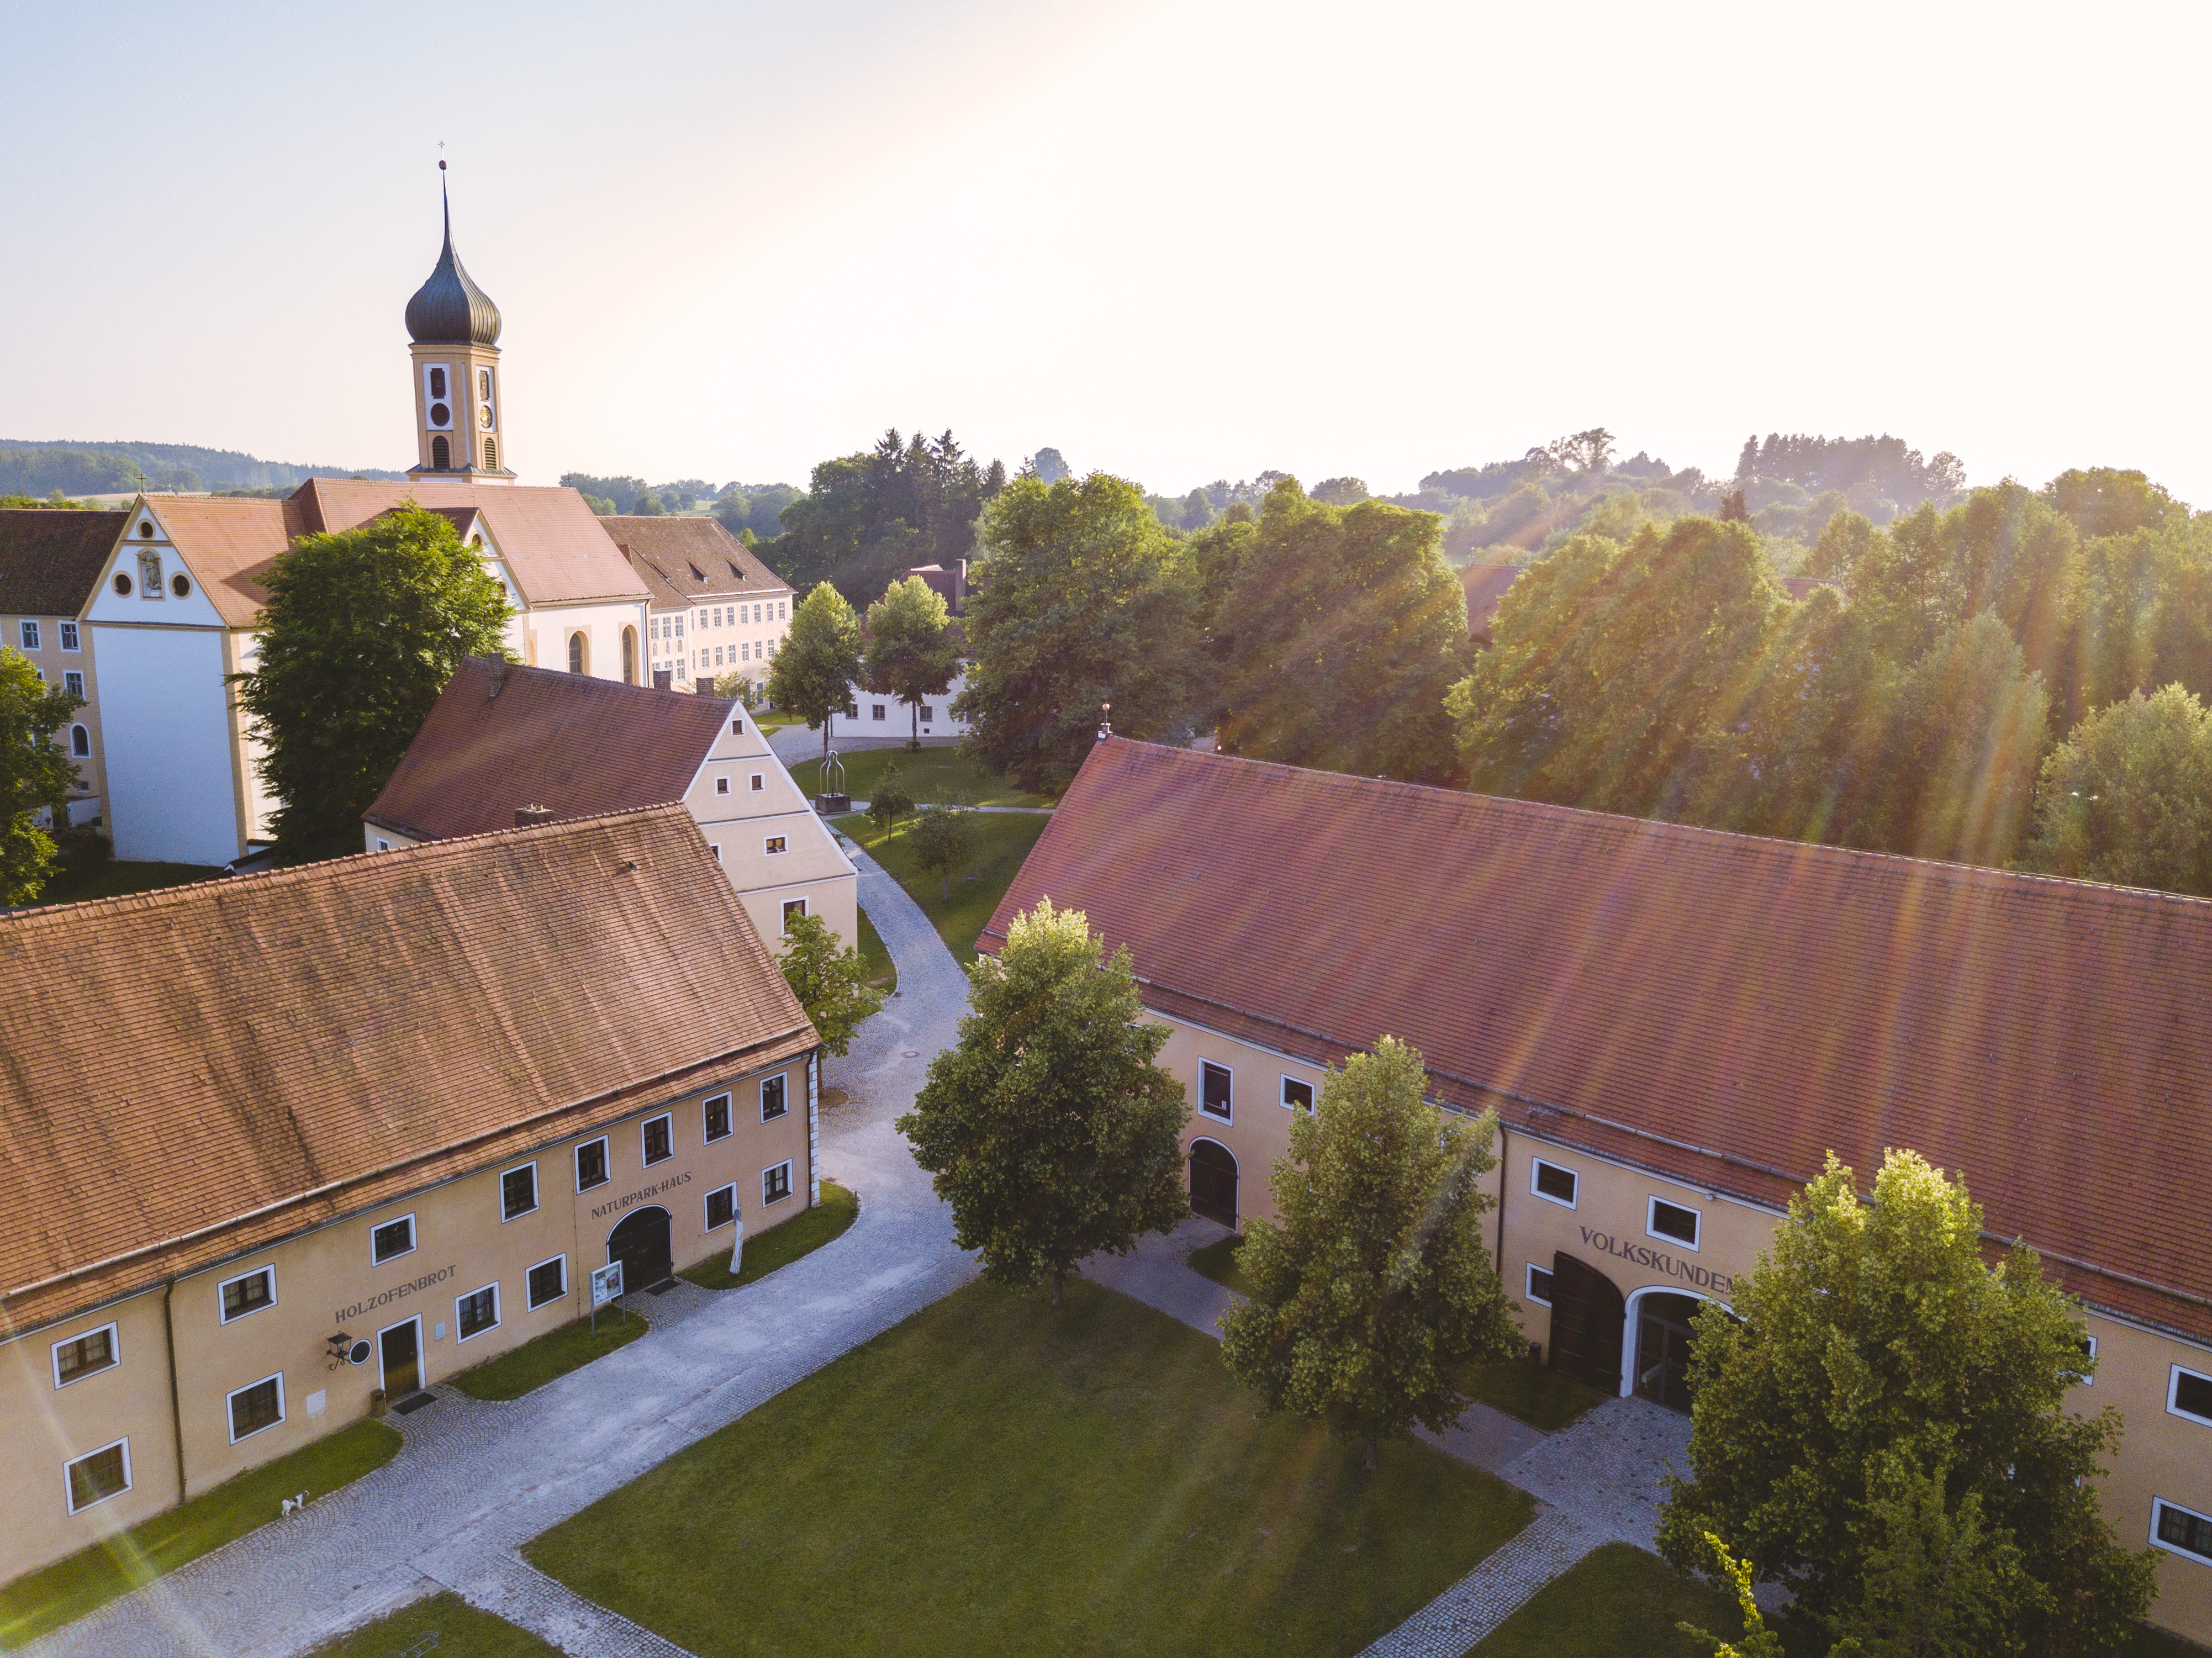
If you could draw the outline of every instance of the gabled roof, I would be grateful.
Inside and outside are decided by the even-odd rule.
[[[1758,838],[1111,740],[1094,749],[978,944],[995,950],[1013,915],[1044,898],[1085,910],[1109,947],[1128,945],[1151,1007],[1320,1061],[1397,1035],[1423,1051],[1439,1095],[1548,1137],[1771,1203],[1819,1171],[1832,1148],[1869,1184],[1886,1147],[1910,1147],[1965,1176],[1994,1234],[2026,1236],[2081,1295],[2127,1315],[2212,1339],[2212,902]]]
[[[653,608],[678,609],[715,598],[783,595],[793,590],[713,517],[617,515],[598,519],[651,592]]]
[[[263,579],[297,533],[291,502],[265,499],[164,496],[145,501],[228,627],[253,627],[268,598]]]
[[[513,825],[518,807],[543,805],[563,819],[680,801],[726,723],[730,700],[659,690],[581,676],[472,658],[464,660],[365,817],[368,822],[419,840],[481,834]]]
[[[816,1042],[811,1027],[688,813],[670,806],[0,917],[0,1327],[36,1325],[537,1147],[677,1095],[711,1075],[801,1054]]]
[[[122,511],[0,508],[0,615],[73,617],[81,613],[130,514]]]

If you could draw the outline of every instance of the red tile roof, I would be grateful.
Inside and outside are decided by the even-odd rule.
[[[560,820],[681,800],[721,731],[732,705],[729,700],[663,691],[562,672],[471,658],[462,663],[365,818],[419,841],[478,834],[513,826],[518,806],[543,805]]]
[[[793,590],[713,517],[616,515],[599,519],[649,591],[653,609],[682,609],[701,602],[726,598],[782,595]]]
[[[122,511],[0,508],[0,615],[45,617],[75,617],[83,608],[129,516]],[[0,643],[16,644],[12,637]]]
[[[0,1328],[34,1326],[641,1109],[721,1072],[773,1063],[814,1047],[813,1032],[689,815],[672,806],[0,917]]]
[[[1869,1181],[1886,1147],[1911,1147],[1966,1176],[1995,1234],[2026,1236],[2080,1294],[2133,1317],[2212,1339],[2212,928],[2207,901],[1750,837],[1114,740],[1095,749],[986,930],[980,948],[995,949],[1012,916],[1043,897],[1085,910],[1110,946],[1129,946],[1150,1006],[1315,1060],[1334,1059],[1394,1033],[1425,1053],[1439,1093],[1547,1136],[1772,1203],[1818,1171],[1831,1148]]]

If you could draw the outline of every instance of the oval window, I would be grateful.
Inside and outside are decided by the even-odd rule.
[[[450,420],[450,411],[444,403],[434,403],[429,410],[431,422],[434,426],[442,427],[447,425]]]
[[[118,572],[113,578],[114,590],[120,595],[129,596],[132,590],[131,578],[126,573]]]
[[[188,596],[190,590],[190,584],[186,576],[182,574],[178,574],[172,578],[171,586],[173,594],[179,598]]]
[[[150,539],[155,535],[155,527],[150,521],[143,521],[139,526],[138,532],[142,538]]]

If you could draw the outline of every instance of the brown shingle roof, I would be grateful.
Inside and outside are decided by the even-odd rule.
[[[1095,749],[987,929],[981,947],[995,948],[1012,915],[1044,897],[1084,909],[1110,945],[1129,945],[1150,1005],[1320,1060],[1398,1035],[1422,1049],[1444,1095],[1498,1106],[1506,1122],[1771,1202],[1818,1170],[1831,1147],[1869,1182],[1886,1147],[1911,1147],[1966,1177],[1992,1230],[2099,1271],[2062,1273],[2094,1302],[2203,1338],[2212,1330],[2212,904],[2202,900],[1778,841],[1112,740]]]
[[[0,508],[0,614],[72,618],[82,611],[129,516],[124,512]]]
[[[561,820],[680,800],[708,755],[732,705],[729,700],[663,691],[544,669],[504,665],[498,695],[491,695],[495,668],[484,659],[465,659],[367,815],[367,821],[416,838],[442,839],[511,827],[520,805],[544,805]]]
[[[238,628],[252,627],[267,598],[263,577],[298,533],[290,502],[264,499],[164,496],[148,501],[227,625]]]
[[[0,1321],[21,1328],[282,1237],[681,1092],[692,1073],[769,1063],[811,1048],[813,1032],[688,814],[674,805],[0,918]]]
[[[793,589],[713,517],[617,515],[599,519],[651,592],[653,608],[681,609],[704,600],[787,593]]]

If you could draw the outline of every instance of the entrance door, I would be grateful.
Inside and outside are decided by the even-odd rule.
[[[1626,1299],[1608,1278],[1568,1253],[1559,1250],[1554,1258],[1549,1366],[1605,1393],[1620,1393]]]
[[[1215,1141],[1202,1139],[1193,1141],[1189,1155],[1190,1202],[1194,1212],[1231,1228],[1237,1226],[1237,1166],[1232,1153]]]
[[[1639,1395],[1677,1411],[1687,1412],[1692,1403],[1687,1382],[1687,1366],[1694,1339],[1690,1321],[1698,1303],[1696,1298],[1682,1294],[1647,1294],[1639,1300],[1635,1392]]]
[[[416,1317],[383,1330],[378,1335],[382,1383],[387,1400],[396,1402],[419,1391],[422,1386],[419,1352],[420,1317]]]
[[[623,1284],[626,1294],[644,1291],[667,1282],[672,1276],[672,1251],[670,1214],[664,1207],[650,1206],[632,1212],[613,1229],[607,1243],[609,1262],[619,1260],[623,1263]]]

